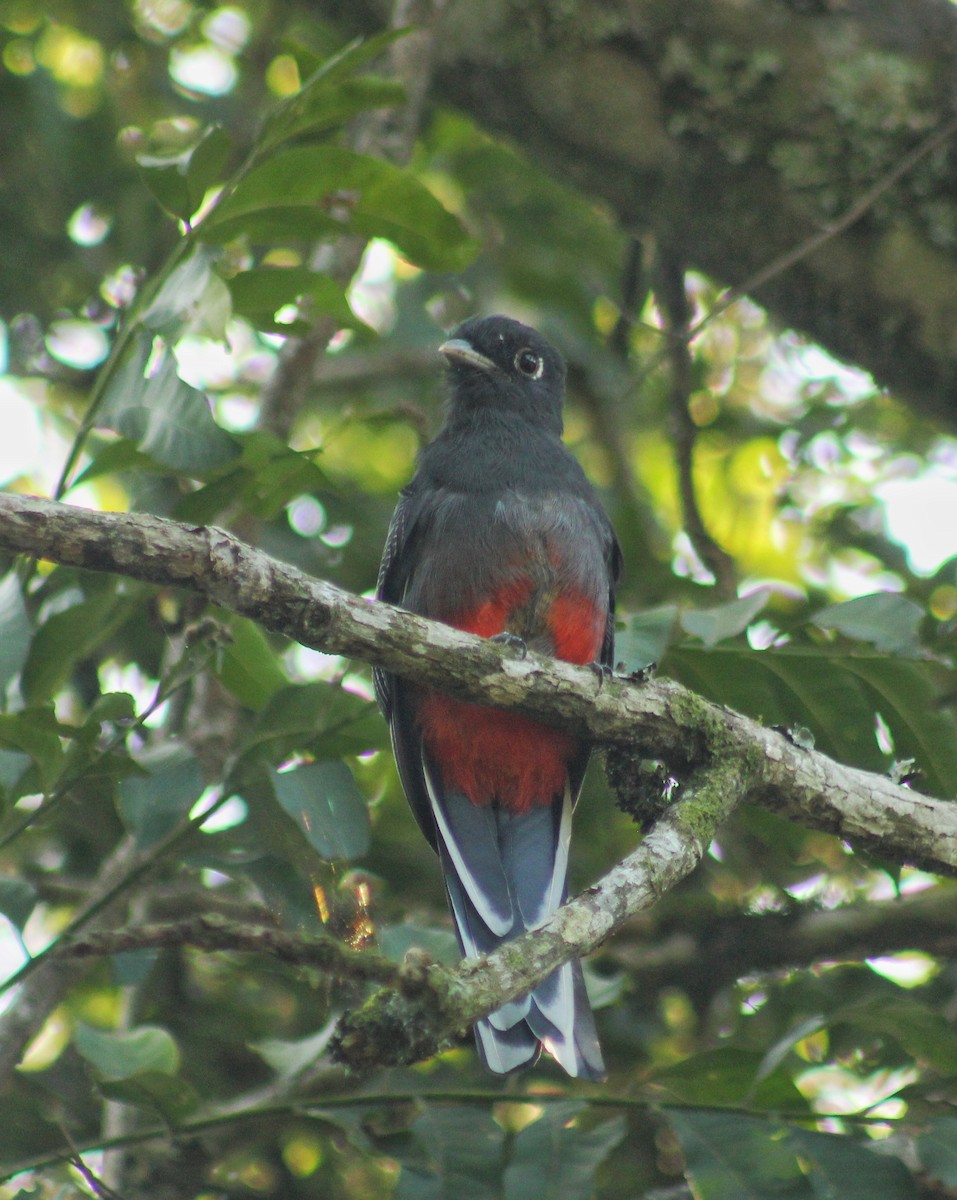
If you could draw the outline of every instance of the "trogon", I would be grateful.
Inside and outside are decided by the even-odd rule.
[[[421,452],[413,481],[402,491],[389,531],[378,578],[377,597],[481,637],[520,639],[527,649],[579,664],[613,663],[614,591],[621,567],[620,551],[609,520],[583,470],[562,442],[565,365],[560,355],[534,330],[504,315],[466,320],[439,349],[448,363],[449,395],[445,425],[434,441]],[[475,957],[544,922],[564,900],[572,815],[590,754],[587,742],[522,715],[463,702],[379,671],[376,677],[378,699],[389,723],[399,774],[417,822],[439,857],[462,954]],[[505,1005],[475,1025],[478,1050],[488,1069],[501,1074],[533,1063],[544,1047],[572,1077],[602,1078],[605,1069],[578,961],[558,969],[529,995]]]

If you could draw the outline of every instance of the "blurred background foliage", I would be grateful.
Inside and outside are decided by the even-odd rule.
[[[435,347],[446,329],[471,312],[507,311],[540,327],[570,361],[566,438],[604,494],[626,554],[619,656],[630,670],[651,662],[709,698],[793,729],[845,763],[898,774],[943,797],[957,787],[953,657],[957,644],[957,444],[744,298],[709,320],[692,344],[688,390],[676,396],[651,246],[633,244],[608,213],[454,111],[428,106],[407,165],[392,163],[374,143],[376,112],[406,103],[388,67],[389,35],[358,42],[339,6],[246,0],[225,7],[182,0],[0,0],[0,397],[3,486],[83,505],[223,525],[312,574],[368,594],[392,508],[420,444],[439,427],[442,389]],[[455,958],[438,869],[403,803],[366,667],[286,644],[180,593],[61,567],[8,563],[0,589],[0,908],[4,923],[0,1042],[15,1063],[0,1092],[1,1194],[205,1197],[675,1197],[945,1196],[957,1187],[957,977],[953,885],[754,809],[738,813],[694,876],[595,955],[588,970],[611,1078],[604,1088],[580,1088],[547,1064],[518,1081],[482,1078],[468,1040],[417,1067],[346,1078],[324,1055],[333,1017],[363,993],[262,955],[137,948],[79,968],[70,959],[39,1000],[28,1037],[16,1023],[32,982],[20,966],[69,930],[122,928],[213,912],[228,922],[334,934],[397,958],[412,944]],[[577,814],[573,883],[584,886],[622,857],[637,839],[594,767]],[[333,336],[309,369],[304,403],[282,420],[264,406],[277,382],[302,385],[288,342],[322,328]],[[731,588],[715,583],[680,496],[682,438],[702,524],[732,565]],[[686,274],[692,322],[720,304],[721,282]]]

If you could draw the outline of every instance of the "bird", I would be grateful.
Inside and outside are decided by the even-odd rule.
[[[621,552],[608,516],[581,466],[562,441],[566,367],[560,354],[537,331],[511,317],[495,315],[466,319],[438,348],[446,361],[448,396],[444,426],[419,455],[412,481],[402,490],[387,535],[378,577],[377,598],[464,631],[572,662],[610,668],[614,660],[615,590],[622,568]],[[591,751],[587,741],[520,714],[460,701],[379,670],[375,675],[377,698],[388,723],[399,776],[417,823],[439,858],[457,937],[464,957],[480,956],[529,929],[539,927],[566,899],[571,820]],[[474,1026],[478,1054],[491,1073],[504,1074],[535,1064],[544,1048],[571,1076],[600,1081],[606,1073],[579,961],[560,967],[525,996],[507,1003]]]

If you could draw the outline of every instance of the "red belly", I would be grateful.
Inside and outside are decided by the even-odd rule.
[[[514,712],[506,712],[451,699],[437,692],[424,692],[418,705],[418,722],[431,760],[441,773],[444,790],[461,792],[475,804],[498,802],[513,812],[526,812],[536,805],[549,804],[564,793],[569,763],[579,754],[580,744],[576,738]],[[568,662],[587,663],[598,659],[604,635],[606,616],[581,595],[565,593],[551,602],[545,617],[555,656]],[[446,620],[450,625],[488,638],[508,629],[509,617],[530,599],[533,584],[521,578],[470,613]]]

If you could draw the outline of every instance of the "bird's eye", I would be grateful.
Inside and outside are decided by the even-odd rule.
[[[544,370],[544,358],[534,353],[531,349],[525,348],[516,353],[514,364],[519,373],[529,379],[534,380],[541,378]]]

